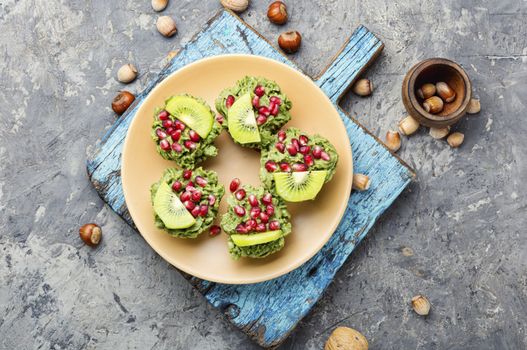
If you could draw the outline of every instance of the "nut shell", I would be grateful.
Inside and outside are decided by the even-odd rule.
[[[133,81],[137,76],[137,68],[132,64],[128,63],[120,67],[117,73],[117,77],[120,82],[125,83],[129,83]]]
[[[267,15],[268,18],[272,23],[281,25],[287,22],[288,18],[287,8],[285,4],[281,1],[276,1],[272,3],[271,3],[268,8]]]
[[[249,0],[221,0],[220,3],[226,8],[238,13],[241,12],[245,11],[249,5]]]
[[[454,132],[447,137],[447,142],[451,147],[456,148],[460,146],[463,143],[464,139],[464,134],[463,134],[459,132]]]
[[[157,21],[156,24],[157,29],[160,33],[166,37],[170,37],[174,35],[177,31],[176,23],[175,21],[172,17],[168,16],[160,16]]]
[[[477,99],[471,99],[468,105],[467,109],[467,113],[470,114],[474,114],[479,113],[481,108],[480,103],[481,102]]]
[[[370,185],[370,180],[368,176],[364,174],[356,173],[354,174],[353,175],[353,183],[352,188],[355,190],[360,191],[364,191],[369,189]]]
[[[407,116],[399,122],[398,127],[400,133],[407,136],[412,134],[416,132],[418,129],[420,125],[413,117],[409,116]]]
[[[423,106],[423,107],[428,113],[435,114],[440,113],[443,109],[444,105],[443,101],[440,97],[436,96],[432,96],[424,101]]]
[[[401,145],[401,141],[400,134],[396,131],[389,130],[386,134],[385,140],[385,144],[392,152],[396,152],[400,149]]]
[[[416,295],[418,296],[414,296],[411,300],[411,304],[414,311],[418,314],[422,316],[424,316],[428,315],[431,307],[430,303],[426,297],[422,295]]]
[[[331,334],[327,341],[325,345],[324,350],[368,350],[368,342],[366,338],[361,333],[354,329],[346,327],[337,327]]]
[[[94,247],[98,245],[99,244],[102,237],[102,230],[97,224],[91,223],[82,226],[79,230],[79,234],[81,239],[88,245],[92,247]]]
[[[429,133],[432,138],[437,139],[441,139],[447,136],[450,131],[450,126],[446,126],[448,127],[438,128],[430,128]]]
[[[293,53],[297,52],[300,47],[302,38],[301,37],[300,33],[297,31],[291,31],[287,32],[281,33],[278,39],[278,43],[281,49],[287,53]]]
[[[373,91],[373,83],[368,79],[363,78],[358,80],[353,84],[352,89],[353,93],[354,93],[359,96],[370,96]]]
[[[127,91],[121,91],[116,95],[112,101],[112,108],[115,113],[119,115],[122,115],[129,107],[133,102],[135,100],[135,96],[131,93]]]
[[[436,94],[436,87],[434,84],[428,83],[427,84],[423,84],[416,92],[417,96],[424,100],[428,99]]]
[[[455,92],[447,83],[443,82],[439,82],[435,84],[437,95],[447,103],[454,101],[456,94]]]
[[[167,6],[168,4],[168,0],[152,0],[151,3],[153,10],[157,12],[163,11]]]

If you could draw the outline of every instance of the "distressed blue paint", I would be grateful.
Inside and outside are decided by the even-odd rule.
[[[211,304],[225,312],[230,321],[249,335],[264,347],[273,347],[283,341],[295,326],[307,313],[317,301],[349,255],[382,213],[395,199],[411,180],[414,174],[371,135],[337,107],[347,129],[352,146],[355,171],[368,174],[373,181],[369,191],[353,193],[342,221],[331,239],[316,256],[296,270],[275,280],[253,285],[231,285],[217,284],[186,275],[187,279],[199,290]],[[122,146],[129,125],[141,103],[150,90],[168,75],[187,64],[204,57],[228,53],[250,53],[275,59],[295,67],[293,63],[283,56],[279,52],[230,12],[222,12],[178,54],[151,84],[138,96],[134,105],[107,133],[97,147],[97,152],[87,163],[89,175],[101,196],[111,207],[129,223],[133,225],[125,205],[121,187],[120,168]],[[335,104],[349,85],[383,48],[382,43],[364,27],[360,25],[332,63],[316,82]]]

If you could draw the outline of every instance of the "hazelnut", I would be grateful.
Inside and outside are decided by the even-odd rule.
[[[268,8],[267,16],[272,23],[277,24],[283,24],[287,22],[288,17],[286,5],[281,1],[276,1],[272,3],[271,3]]]
[[[463,143],[464,139],[464,134],[463,134],[459,132],[454,132],[447,137],[447,142],[451,147],[456,148],[460,146]]]
[[[409,116],[407,116],[399,122],[398,127],[399,131],[404,135],[410,135],[416,132],[418,129],[420,125],[413,117]]]
[[[369,96],[373,91],[373,83],[368,79],[363,78],[358,80],[353,84],[352,89],[352,90],[356,95],[361,96]]]
[[[79,234],[81,239],[88,245],[92,247],[94,247],[98,245],[102,237],[102,230],[97,224],[91,223],[82,226],[79,230]]]
[[[479,113],[481,108],[480,103],[481,102],[477,99],[471,99],[469,102],[467,110],[468,115],[469,114],[474,114]]]
[[[115,97],[112,102],[112,108],[115,113],[119,115],[122,115],[128,108],[133,102],[135,100],[135,96],[131,93],[127,91],[120,91]]]
[[[169,16],[160,16],[156,22],[156,26],[159,32],[166,37],[170,37],[174,35],[177,31],[176,24],[174,20],[174,19]]]
[[[428,83],[423,85],[416,91],[416,93],[421,99],[425,100],[435,95],[436,93],[436,87],[434,84]]]
[[[125,64],[118,69],[117,76],[118,80],[123,83],[129,83],[133,81],[137,76],[137,72],[138,72],[136,68],[133,64]]]
[[[323,350],[368,350],[368,342],[366,338],[359,332],[351,328],[345,327],[337,327],[331,334],[326,343]]]
[[[436,91],[440,98],[441,97],[447,104],[455,100],[456,94],[455,92],[447,83],[443,82],[439,82],[435,84],[436,88]]]
[[[440,97],[436,96],[432,96],[424,101],[423,106],[423,107],[428,113],[435,114],[440,113],[443,109],[444,104],[442,99]]]
[[[297,52],[301,44],[301,38],[302,40],[300,33],[297,31],[291,31],[287,32],[281,33],[278,39],[278,43],[281,49],[287,53],[293,53]]]
[[[437,128],[431,127],[429,131],[429,134],[432,138],[437,139],[441,139],[447,136],[450,131],[450,126],[448,126],[441,128]]]
[[[238,13],[241,12],[245,11],[249,5],[249,0],[220,0],[221,4],[226,8]]]
[[[353,175],[353,183],[352,188],[355,190],[360,191],[364,191],[369,189],[370,185],[370,180],[368,176],[364,174],[356,173],[354,174]]]
[[[392,152],[396,152],[400,149],[401,145],[401,141],[400,134],[396,131],[389,130],[386,134],[385,140],[385,144]]]
[[[168,4],[168,0],[152,0],[151,3],[153,10],[157,12],[163,11],[167,6]]]
[[[431,307],[430,303],[426,297],[422,295],[416,295],[418,296],[414,296],[411,300],[411,304],[414,311],[418,314],[422,316],[424,316],[428,315]]]

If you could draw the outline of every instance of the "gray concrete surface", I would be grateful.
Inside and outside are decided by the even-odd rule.
[[[304,37],[302,50],[291,58],[309,74],[317,75],[357,24],[364,23],[386,43],[385,51],[367,74],[375,81],[376,91],[370,99],[346,95],[341,104],[377,135],[382,135],[405,114],[399,94],[403,74],[418,60],[435,55],[452,58],[465,66],[484,108],[480,115],[464,118],[456,128],[467,134],[462,148],[453,150],[443,142],[432,140],[424,129],[405,141],[399,155],[415,168],[419,177],[387,212],[341,270],[323,298],[282,347],[286,349],[321,349],[331,330],[338,325],[352,326],[366,334],[372,349],[525,349],[527,345],[527,140],[527,2],[518,0],[490,1],[337,1],[288,1],[291,20],[283,29],[298,29]],[[154,24],[157,15],[150,8],[150,1],[0,0],[0,349],[256,349],[242,332],[233,328],[191,288],[179,274],[151,250],[148,245],[101,202],[85,175],[85,157],[114,120],[109,101],[122,86],[113,78],[121,63],[132,62],[140,68],[140,78],[127,88],[138,91],[160,70],[164,55],[187,42],[220,7],[217,1],[172,1],[165,13],[175,17],[180,32],[170,40],[157,34]],[[265,17],[266,1],[252,1],[250,9],[241,17],[273,42],[282,29],[270,24]],[[101,224],[105,238],[99,249],[89,249],[78,238],[78,225],[92,221]],[[409,299],[420,292],[428,296],[433,305],[429,318],[417,317],[409,307]],[[412,248],[413,256],[402,255],[403,246]]]

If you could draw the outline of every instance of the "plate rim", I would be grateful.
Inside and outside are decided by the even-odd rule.
[[[353,169],[353,154],[348,132],[344,123],[339,113],[338,108],[317,84],[312,79],[299,69],[274,59],[259,55],[245,54],[221,54],[202,58],[187,64],[166,76],[144,96],[136,112],[127,129],[121,156],[121,178],[123,195],[130,216],[137,230],[150,247],[153,250],[167,262],[181,271],[195,277],[199,278],[203,280],[217,283],[237,285],[242,284],[252,284],[264,282],[275,279],[295,270],[313,258],[329,241],[338,227],[346,211],[352,189]],[[347,177],[347,195],[345,199],[345,205],[341,205],[340,211],[336,217],[337,219],[332,222],[328,231],[327,239],[323,240],[317,247],[304,257],[286,267],[264,275],[261,274],[255,277],[239,279],[228,279],[218,278],[195,271],[191,268],[175,262],[171,257],[155,248],[152,244],[150,239],[141,230],[135,222],[134,217],[128,203],[129,201],[125,183],[126,163],[124,160],[130,142],[130,131],[138,119],[138,114],[143,113],[145,106],[145,101],[158,89],[167,84],[172,76],[186,70],[191,69],[196,65],[202,64],[204,62],[230,58],[242,58],[266,61],[270,64],[278,64],[298,75],[309,84],[311,84],[322,93],[323,97],[327,100],[338,115],[338,120],[348,136],[347,145],[350,157],[351,175]],[[174,166],[178,167],[175,163]]]

